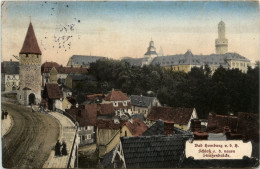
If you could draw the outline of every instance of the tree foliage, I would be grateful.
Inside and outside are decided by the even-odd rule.
[[[113,88],[120,89],[129,95],[147,95],[147,91],[152,91],[158,98],[163,105],[178,107],[195,107],[201,119],[202,118],[207,118],[208,112],[215,112],[221,114],[227,114],[231,112],[235,113],[240,112],[247,112],[258,113],[259,101],[259,66],[257,66],[253,69],[249,66],[247,74],[243,73],[237,69],[225,69],[220,66],[212,75],[210,68],[206,65],[204,69],[201,67],[193,67],[189,73],[179,72],[175,72],[171,69],[165,69],[157,65],[152,65],[140,67],[136,66],[131,66],[127,62],[111,60],[107,59],[108,60],[100,60],[95,63],[91,63],[89,70],[91,74],[97,78],[97,82],[89,84],[86,82],[82,88],[82,91],[89,94],[94,93],[106,93]]]

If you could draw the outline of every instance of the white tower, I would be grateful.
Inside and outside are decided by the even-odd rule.
[[[216,54],[223,54],[227,53],[228,49],[228,41],[225,37],[225,23],[222,21],[220,21],[218,25],[218,39],[215,40]]]

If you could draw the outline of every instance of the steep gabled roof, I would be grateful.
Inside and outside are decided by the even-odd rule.
[[[47,92],[49,100],[50,99],[56,99],[63,98],[63,94],[59,87],[57,83],[46,83],[45,87],[46,87]]]
[[[119,90],[112,90],[104,99],[104,100],[109,101],[123,101],[130,100],[130,98],[125,94],[121,91]]]
[[[148,128],[148,127],[143,121],[138,118],[134,119],[132,122],[128,121],[125,124],[126,126],[129,130],[133,136],[139,136],[143,134]]]
[[[27,32],[22,48],[20,52],[20,54],[41,54],[41,51],[38,45],[38,44],[34,31],[33,27],[31,23],[32,22],[30,22]]]
[[[191,118],[192,113],[194,108],[188,108],[170,107],[153,107],[150,113],[147,117],[148,120],[157,121],[160,119],[164,121],[172,122],[176,124],[180,124],[187,125],[189,121]]]

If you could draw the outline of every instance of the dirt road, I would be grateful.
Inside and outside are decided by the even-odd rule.
[[[7,135],[2,138],[2,151],[3,155],[2,158],[3,164],[1,165],[5,168],[17,167],[18,168],[42,168],[44,162],[48,159],[49,155],[57,140],[59,135],[59,125],[56,120],[49,116],[43,113],[35,112],[31,112],[31,110],[23,106],[21,106],[11,103],[2,101],[2,109],[6,109],[13,118],[14,122],[13,126],[11,130]]]

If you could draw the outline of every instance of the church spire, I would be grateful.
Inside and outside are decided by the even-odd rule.
[[[38,44],[34,31],[31,21],[30,22],[27,32],[22,48],[20,52],[20,54],[41,54],[41,51],[38,45]]]

